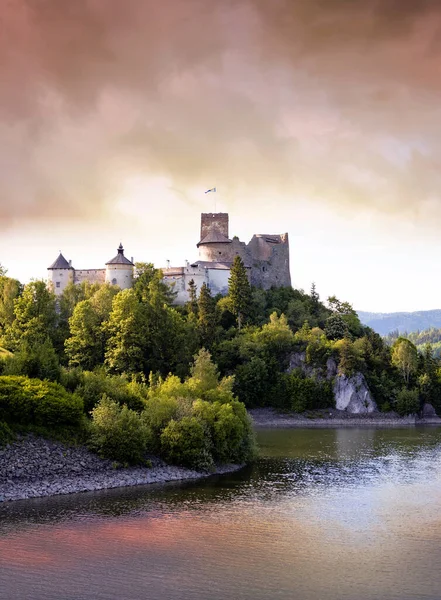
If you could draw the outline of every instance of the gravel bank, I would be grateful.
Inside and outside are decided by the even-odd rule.
[[[167,465],[159,459],[152,459],[152,468],[141,467],[115,468],[112,461],[101,459],[83,447],[71,447],[32,436],[28,436],[0,449],[0,502],[88,491],[171,481],[196,479],[205,477],[209,474],[184,468]],[[241,466],[227,465],[217,469],[216,474],[237,471]]]
[[[436,417],[421,419],[415,416],[401,417],[395,413],[350,414],[345,412],[334,409],[319,410],[304,414],[292,413],[280,413],[270,408],[263,408],[259,409],[253,409],[249,411],[255,429],[272,428],[324,428],[343,427],[347,428],[354,427],[404,427],[420,425],[441,425],[441,418]]]

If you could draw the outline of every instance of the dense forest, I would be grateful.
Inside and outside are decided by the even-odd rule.
[[[432,328],[437,328],[441,327],[441,309],[410,312],[378,313],[358,311],[358,314],[362,323],[370,327],[382,336],[386,336],[397,331],[402,335],[406,332],[414,332],[426,330]]]
[[[205,283],[199,291],[191,281],[186,306],[173,306],[174,291],[162,281],[162,273],[151,264],[137,263],[133,289],[121,290],[115,286],[94,284],[68,285],[58,300],[42,280],[23,285],[3,271],[0,276],[0,437],[6,438],[18,430],[30,430],[52,435],[76,434],[102,455],[126,463],[141,462],[148,453],[159,454],[173,463],[208,468],[219,462],[246,462],[255,452],[251,427],[245,408],[267,406],[299,412],[334,406],[332,382],[322,375],[328,360],[333,359],[341,376],[362,372],[380,409],[405,414],[418,412],[425,401],[441,409],[441,367],[429,343],[418,350],[413,342],[400,336],[390,345],[371,329],[362,325],[351,305],[332,296],[322,303],[313,283],[309,294],[292,288],[251,289],[243,262],[237,257],[231,271],[228,296],[213,297]],[[292,357],[302,352],[308,369],[289,368]]]
[[[389,345],[393,345],[400,336],[409,340],[418,348],[421,352],[426,344],[430,344],[434,354],[437,358],[441,358],[441,329],[433,327],[422,331],[419,330],[409,333],[405,331],[401,334],[396,330],[388,334],[384,339]]]

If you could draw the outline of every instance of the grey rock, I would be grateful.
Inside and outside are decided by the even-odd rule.
[[[345,375],[339,375],[335,378],[334,387],[334,394],[336,402],[336,409],[344,411],[353,414],[365,414],[375,412],[379,409],[373,399],[364,377],[361,373],[357,373],[349,378]]]

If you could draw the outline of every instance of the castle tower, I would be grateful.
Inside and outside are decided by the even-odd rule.
[[[227,213],[201,213],[201,238],[197,246],[199,249],[199,258],[201,261],[214,262],[232,261],[232,255],[230,246],[233,242],[228,237],[229,219]]]
[[[122,244],[120,244],[117,255],[112,259],[106,263],[106,270],[105,281],[113,285],[117,285],[122,289],[132,288],[134,264],[124,256],[124,250]]]
[[[68,262],[60,251],[59,256],[49,268],[48,266],[48,284],[56,296],[60,296],[68,284],[74,282],[74,269],[72,266],[70,261]]]

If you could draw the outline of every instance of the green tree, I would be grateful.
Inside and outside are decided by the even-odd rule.
[[[7,329],[11,326],[15,318],[15,302],[21,293],[22,293],[23,287],[18,280],[12,279],[4,275],[0,275],[0,337],[2,337]]]
[[[65,342],[65,351],[71,367],[80,366],[85,369],[91,369],[103,363],[105,351],[105,347],[108,334],[102,324],[108,320],[111,311],[113,298],[119,293],[118,287],[107,285],[98,288],[91,298],[81,301],[75,306],[72,316],[69,320],[70,336]]]
[[[203,345],[209,348],[211,347],[214,341],[216,326],[216,305],[214,300],[212,297],[210,289],[204,281],[201,287],[198,303],[198,311],[199,315],[198,319],[198,323],[201,341]]]
[[[230,298],[232,309],[237,318],[238,328],[240,330],[244,319],[250,310],[252,302],[251,288],[245,266],[240,256],[235,256],[230,272],[228,297]]]
[[[325,328],[325,334],[328,339],[332,340],[336,340],[344,338],[348,333],[348,327],[346,323],[340,314],[336,313],[330,315],[326,321]]]
[[[189,314],[193,314],[197,318],[198,312],[197,287],[193,279],[191,279],[188,286],[189,300],[187,304]]]
[[[36,343],[44,343],[47,338],[54,340],[56,331],[57,319],[55,296],[47,287],[44,281],[33,281],[25,286],[22,295],[17,298],[14,304],[14,312],[15,318],[10,327],[7,328],[4,337],[6,347],[13,351],[17,350],[24,341],[32,345]]]
[[[411,376],[416,373],[418,365],[418,355],[417,350],[414,344],[408,340],[400,336],[394,344],[392,348],[392,355],[391,359],[392,363],[400,372],[407,386],[409,386]]]

